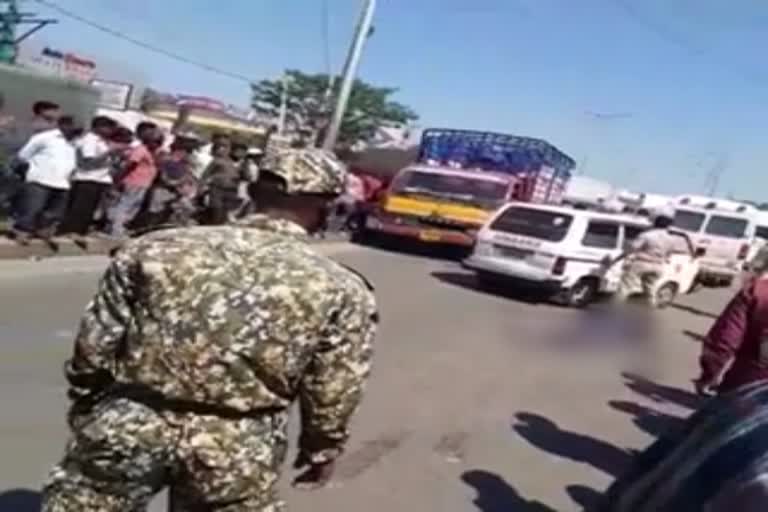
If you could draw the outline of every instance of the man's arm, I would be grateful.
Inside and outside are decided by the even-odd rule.
[[[43,145],[43,134],[36,134],[38,135],[33,135],[19,151],[17,155],[17,159],[27,162],[38,152],[39,152]]]
[[[700,358],[701,374],[699,381],[703,387],[711,387],[717,384],[727,366],[733,358],[743,341],[748,322],[748,314],[753,295],[750,287],[737,293],[718,318],[705,339],[703,343],[702,353]]]
[[[88,390],[98,390],[113,380],[115,375],[115,363],[131,318],[130,273],[130,264],[126,257],[118,254],[107,269],[99,284],[97,293],[87,307],[81,321],[78,333],[76,337],[73,357],[67,362],[65,372],[67,379],[74,388],[84,388]]]
[[[299,444],[299,460],[311,465],[319,465],[331,462],[341,454],[349,435],[348,425],[362,398],[364,385],[371,370],[372,346],[378,322],[378,312],[372,292],[355,289],[350,291],[342,302],[341,307],[322,334],[322,339],[308,367],[300,389],[301,422],[302,426]]]

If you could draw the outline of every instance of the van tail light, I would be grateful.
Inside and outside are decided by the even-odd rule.
[[[562,276],[565,272],[567,261],[564,257],[558,257],[555,261],[552,270],[552,274],[556,276]]]
[[[744,260],[747,258],[750,246],[748,245],[750,244],[743,244],[740,249],[738,256],[739,261],[740,260]]]

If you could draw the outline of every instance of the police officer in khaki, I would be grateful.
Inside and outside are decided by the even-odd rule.
[[[119,512],[144,510],[154,494],[170,486],[174,505],[180,509],[231,512],[285,510],[274,489],[287,448],[287,411],[294,402],[300,403],[301,421],[295,484],[315,488],[327,483],[349,436],[348,425],[361,400],[370,365],[378,312],[371,286],[363,277],[325,256],[307,243],[308,234],[321,224],[328,204],[343,191],[344,167],[330,155],[316,150],[293,150],[278,154],[263,171],[253,193],[260,212],[236,225],[180,228],[153,232],[125,243],[115,254],[83,316],[71,359],[65,364],[72,402],[68,418],[72,434],[61,462],[54,467],[43,489],[44,512]]]
[[[653,286],[660,275],[668,258],[678,247],[680,238],[671,234],[669,230],[673,223],[674,214],[672,210],[664,209],[656,212],[653,223],[653,228],[640,234],[632,243],[628,251],[611,263],[614,264],[623,259],[622,272],[617,297],[619,301],[624,302],[632,295],[641,293],[653,301]]]

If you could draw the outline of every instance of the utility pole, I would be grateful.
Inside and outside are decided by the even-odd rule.
[[[9,0],[5,1],[0,1],[0,62],[10,64],[14,63],[16,55],[16,27],[21,22],[21,18],[16,0]]]
[[[19,12],[19,0],[0,0],[0,63],[10,64],[14,64],[17,56],[18,45],[23,41],[38,31],[46,26],[58,22],[54,19],[38,19],[34,13]],[[18,35],[19,27],[32,25],[30,28]]]
[[[323,145],[323,149],[332,152],[336,144],[343,119],[346,112],[347,106],[357,72],[364,47],[371,30],[376,6],[376,0],[364,0],[363,8],[353,41],[348,54],[342,77],[342,81],[336,105]]]
[[[286,72],[283,76],[282,81],[281,104],[280,108],[278,128],[278,135],[283,136],[285,129],[287,114],[288,93],[289,81],[289,77]]]

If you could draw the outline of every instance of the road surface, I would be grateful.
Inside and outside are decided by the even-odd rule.
[[[455,262],[332,243],[323,250],[367,275],[377,287],[382,321],[373,375],[346,457],[340,462],[334,487],[317,493],[295,492],[285,486],[291,510],[319,512],[343,510],[413,510],[446,512],[571,511],[592,500],[627,463],[630,449],[642,447],[696,404],[688,380],[694,376],[699,334],[703,334],[726,300],[729,292],[705,291],[683,301],[683,306],[660,312],[657,343],[643,345],[624,343],[597,346],[584,343],[585,313],[536,302],[529,296],[496,296],[476,290],[471,279]],[[0,511],[35,511],[36,490],[51,464],[60,456],[66,437],[64,383],[61,372],[81,310],[93,291],[103,258],[0,264],[0,489]],[[648,381],[630,372],[647,371]],[[164,510],[159,499],[151,510]]]

